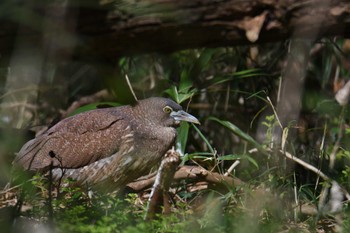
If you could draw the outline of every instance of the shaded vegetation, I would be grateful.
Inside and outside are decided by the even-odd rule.
[[[123,195],[94,193],[89,192],[88,187],[81,188],[66,186],[55,187],[51,196],[47,178],[39,174],[28,181],[18,180],[19,187],[5,187],[0,198],[0,206],[5,215],[14,216],[1,222],[1,226],[10,230],[16,218],[15,230],[23,230],[54,227],[58,232],[294,232],[311,232],[334,231],[341,227],[345,233],[350,229],[348,202],[340,188],[334,188],[333,179],[343,190],[350,190],[349,114],[348,105],[340,106],[334,98],[335,94],[349,78],[349,64],[350,42],[340,38],[318,40],[311,47],[305,78],[304,89],[298,118],[284,125],[279,120],[279,112],[276,108],[288,58],[288,43],[270,44],[252,47],[240,47],[188,50],[165,55],[157,54],[120,58],[115,72],[98,64],[88,64],[102,77],[97,81],[107,80],[104,88],[110,90],[109,102],[102,100],[77,109],[75,113],[98,107],[103,104],[114,105],[123,97],[114,87],[127,75],[138,98],[165,95],[179,102],[201,121],[201,127],[183,125],[179,130],[178,147],[184,154],[182,164],[200,166],[208,171],[240,178],[243,182],[238,187],[226,184],[219,186],[209,182],[198,182],[188,179],[175,183],[169,193],[172,201],[172,212],[169,216],[159,215],[157,219],[148,222],[143,220],[150,189],[133,192],[126,191]],[[85,76],[79,76],[79,81],[73,84],[65,99],[55,99],[61,107],[53,108],[48,99],[40,98],[34,109],[25,102],[19,102],[18,112],[22,114],[23,118],[4,120],[7,115],[2,113],[2,125],[35,129],[39,125],[49,125],[75,101],[81,99],[80,85],[88,85],[89,95],[100,90],[100,86],[94,86]],[[2,151],[14,142],[5,138],[1,143],[2,166],[7,172],[1,179],[11,179],[10,171],[12,154],[18,147]],[[323,172],[327,179],[285,156],[282,151],[286,151]],[[47,86],[38,86],[39,95],[47,92]],[[325,193],[332,193],[332,188],[342,197],[336,198]],[[47,76],[50,90],[59,89],[54,83],[50,84]],[[339,206],[333,210],[332,199]],[[10,100],[15,104],[18,99],[14,97]],[[2,99],[9,94],[2,91]],[[333,158],[334,166],[329,166]],[[230,169],[236,161],[240,162]],[[52,197],[51,204],[47,201]],[[52,220],[49,215],[52,210]]]

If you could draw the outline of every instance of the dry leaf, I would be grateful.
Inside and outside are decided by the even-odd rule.
[[[345,87],[343,87],[336,93],[335,98],[340,105],[343,106],[347,105],[349,101],[350,93],[350,81],[349,81],[343,86]]]
[[[264,23],[266,18],[267,12],[265,11],[260,15],[255,17],[248,20],[245,20],[242,26],[242,27],[246,32],[246,36],[249,41],[253,43],[257,41],[259,37],[260,32]]]

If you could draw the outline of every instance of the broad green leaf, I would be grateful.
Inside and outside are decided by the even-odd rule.
[[[180,126],[177,130],[178,133],[176,145],[176,149],[180,150],[182,155],[186,154],[185,153],[185,149],[187,142],[188,137],[189,125],[187,122],[182,122]]]
[[[168,89],[163,92],[167,93],[176,103],[179,103],[179,96],[177,88],[174,84],[173,86],[172,86]]]
[[[180,92],[190,88],[193,86],[191,79],[187,70],[183,70],[181,73],[179,86],[179,90]]]
[[[175,85],[172,86],[168,89],[164,91],[166,93],[176,102],[179,104],[190,98],[194,95],[196,94],[197,90],[198,89],[192,88],[192,83],[191,85],[187,87],[182,89],[178,89]]]

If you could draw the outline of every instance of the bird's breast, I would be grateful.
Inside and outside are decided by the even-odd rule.
[[[176,137],[176,129],[171,127],[154,127],[152,128],[147,128],[140,134],[136,134],[135,142],[139,143],[135,143],[137,150],[141,152],[141,157],[143,152],[145,155],[155,157],[153,158],[158,159],[162,157],[168,149],[169,149],[174,145]]]

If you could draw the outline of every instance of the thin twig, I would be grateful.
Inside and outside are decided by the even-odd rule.
[[[331,179],[321,171],[315,167],[313,165],[309,164],[286,151],[280,150],[278,151],[288,158],[301,165],[307,169],[310,170],[318,175],[323,179],[326,181],[330,181]],[[249,153],[253,153],[258,151],[258,149],[254,148],[249,151]],[[267,151],[271,152],[272,151],[268,149]]]
[[[286,157],[301,165],[307,169],[310,170],[318,175],[323,179],[326,181],[330,181],[331,179],[319,169],[310,164],[309,164],[302,160],[294,156],[288,152],[280,150],[280,153],[284,154]]]
[[[234,168],[240,164],[240,161],[238,160],[236,160],[230,167],[224,175],[224,176],[228,176],[233,170]]]
[[[319,159],[320,157],[319,162],[319,166],[321,166],[323,159],[324,145],[327,129],[327,122],[325,125],[323,134],[322,139],[320,146],[319,152],[320,150]],[[314,189],[316,192],[319,182],[319,176],[316,181],[316,184]]]
[[[336,154],[340,146],[340,142],[343,136],[344,125],[344,121],[345,107],[342,107],[342,110],[340,115],[340,119],[338,135],[337,140],[334,145],[332,150],[330,154],[329,168],[332,170],[334,168],[335,162]]]
[[[299,206],[299,202],[297,189],[296,176],[294,171],[293,176],[293,184],[294,198],[296,206]],[[294,209],[294,222],[297,222],[297,211],[298,210]]]
[[[283,129],[283,127],[280,120],[278,116],[275,108],[272,103],[271,99],[267,96],[267,99],[273,111],[277,121],[281,129]]]
[[[75,101],[70,105],[66,111],[61,114],[63,119],[69,115],[75,111],[75,110],[84,105],[90,104],[96,102],[102,101],[103,100],[107,100],[111,99],[111,95],[109,93],[106,89],[103,89],[91,95],[81,97],[81,98]]]
[[[0,190],[0,195],[6,194],[7,193],[22,186],[24,184],[18,184],[20,185],[13,186],[9,188],[5,189],[1,191]]]
[[[19,184],[15,186],[10,187],[4,190],[0,191],[0,195],[6,194],[7,193],[15,189],[19,188],[24,185],[24,183],[20,183],[22,184]],[[36,180],[38,178],[31,178],[31,179],[24,181],[27,182],[31,182]]]
[[[136,102],[138,101],[138,98],[137,98],[135,93],[133,89],[127,74],[125,74],[125,78],[129,88]]]
[[[336,181],[332,179],[325,174],[319,169],[308,163],[300,159],[288,152],[281,150],[279,150],[280,153],[284,155],[288,158],[302,166],[307,169],[313,172],[319,176],[324,180],[328,182],[332,182],[330,181],[336,182]],[[350,201],[350,194],[344,189],[342,189],[347,200]],[[254,148],[249,151],[249,153],[253,153],[258,151],[258,149]],[[272,151],[268,149],[267,151],[270,152]]]
[[[39,90],[39,86],[35,85],[30,85],[32,86],[28,86],[21,88],[19,88],[12,90],[7,91],[7,92],[0,96],[0,99],[2,99],[9,95],[12,95],[18,93],[16,92],[32,91],[37,91]]]

